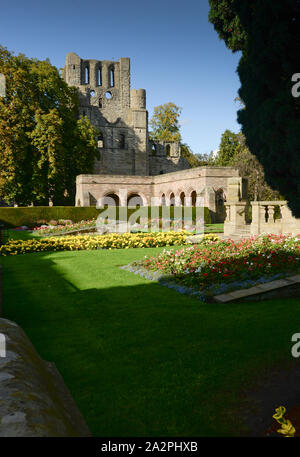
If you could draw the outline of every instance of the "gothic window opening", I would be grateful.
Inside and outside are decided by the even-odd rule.
[[[174,193],[171,193],[170,196],[170,206],[175,206],[175,197]]]
[[[125,136],[124,134],[120,134],[119,143],[119,148],[121,149],[125,149]]]
[[[84,72],[84,82],[85,84],[89,84],[89,66],[86,66]]]
[[[156,145],[153,143],[152,142],[151,148],[152,156],[155,156],[157,151],[156,149]]]
[[[114,78],[114,70],[112,67],[109,72],[110,80],[110,87],[114,87],[115,83]]]
[[[102,73],[101,68],[98,68],[97,75],[97,85],[100,86],[102,85]]]
[[[166,154],[168,158],[170,155],[170,146],[169,143],[166,147]]]
[[[104,134],[100,133],[97,140],[97,144],[99,149],[100,149],[104,148],[104,140],[103,135]]]

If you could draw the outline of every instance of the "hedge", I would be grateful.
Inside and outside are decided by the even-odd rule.
[[[33,227],[41,220],[45,220],[48,222],[52,220],[67,219],[71,220],[74,222],[79,222],[83,220],[90,220],[97,217],[104,210],[93,207],[55,206],[51,207],[47,206],[33,206],[31,207],[4,207],[0,208],[0,223],[8,227],[26,226]],[[204,215],[205,223],[207,224],[211,223],[210,212],[208,208],[204,208]],[[132,208],[127,208],[127,218],[137,210],[131,207]],[[170,207],[170,217],[174,218],[174,207]],[[195,221],[196,212],[196,208],[193,208],[193,218]],[[150,218],[151,208],[148,206],[148,215]],[[117,220],[119,217],[119,209],[117,206]],[[162,213],[162,207],[160,207],[159,211],[160,217]]]

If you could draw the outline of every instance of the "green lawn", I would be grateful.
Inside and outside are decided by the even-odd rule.
[[[118,268],[145,255],[159,253],[160,249],[103,250],[30,254],[0,258],[3,269],[3,317],[17,322],[26,332],[42,358],[55,362],[94,435],[99,436],[203,436],[237,435],[245,432],[238,415],[241,389],[250,383],[261,370],[290,360],[291,335],[300,329],[299,303],[297,299],[221,305],[205,304]]]

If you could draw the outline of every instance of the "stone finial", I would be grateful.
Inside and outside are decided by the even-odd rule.
[[[5,75],[0,73],[0,97],[5,97],[6,95],[6,80]]]

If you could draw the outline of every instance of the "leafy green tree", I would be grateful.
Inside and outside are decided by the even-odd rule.
[[[54,204],[74,203],[74,185],[77,173],[91,173],[94,159],[98,153],[95,140],[96,131],[88,121],[83,122],[77,120],[77,116],[79,101],[77,89],[69,86],[62,80],[56,67],[52,66],[48,60],[42,61],[28,58],[21,54],[16,56],[0,45],[0,72],[6,76],[6,98],[0,98],[0,198],[8,202],[13,201],[19,205],[38,204],[48,204],[50,198]]]
[[[179,119],[182,109],[172,102],[170,102],[154,108],[154,113],[150,121],[150,125],[152,130],[149,134],[149,139],[156,141],[176,141],[180,142],[181,152],[182,157],[184,157],[192,168],[199,166],[197,158],[186,143],[183,143],[181,137]]]
[[[278,200],[282,200],[283,198],[278,191],[274,190],[266,183],[264,169],[256,157],[251,153],[246,145],[245,137],[239,132],[238,137],[239,145],[236,149],[235,153],[230,162],[229,165],[238,169],[240,176],[248,178],[248,195],[249,201],[255,201],[259,200],[263,201]]]
[[[150,125],[152,130],[149,134],[150,138],[157,141],[181,141],[180,127],[179,123],[179,119],[182,109],[173,103],[170,102],[165,104],[154,107],[154,113],[150,121]]]
[[[278,190],[286,198],[295,217],[300,217],[300,163],[298,159],[300,147],[300,97],[293,97],[292,90],[293,85],[292,76],[300,70],[296,66],[300,53],[300,0],[275,1],[271,0],[253,0],[249,1],[223,0],[210,0],[211,11],[209,17],[219,35],[233,52],[240,50],[242,55],[238,68],[241,85],[239,95],[245,106],[238,113],[238,119],[241,124],[249,148],[263,166],[266,180],[271,187]]]
[[[238,135],[231,131],[227,129],[222,135],[220,144],[217,159],[216,157],[215,165],[220,166],[226,166],[230,164],[238,149],[240,145]]]

